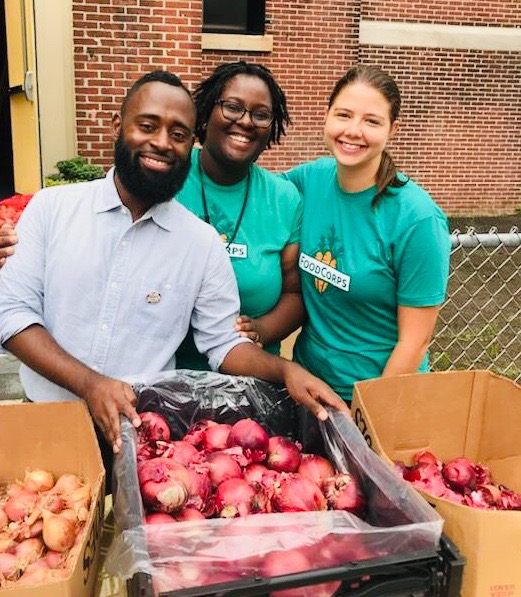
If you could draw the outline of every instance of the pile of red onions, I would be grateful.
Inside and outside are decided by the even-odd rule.
[[[148,516],[147,522],[219,517],[229,518],[257,513],[343,510],[363,517],[366,500],[356,480],[350,473],[337,473],[330,461],[319,455],[302,453],[300,444],[281,436],[270,436],[262,426],[251,418],[240,419],[234,425],[206,420],[198,421],[180,440],[172,440],[167,422],[160,414],[149,411],[140,414],[143,424],[138,431],[138,477],[141,493],[147,514],[160,513],[167,516]]]
[[[243,517],[260,513],[283,513],[334,510],[343,510],[363,517],[366,500],[356,479],[348,473],[337,473],[332,463],[322,456],[303,452],[300,444],[282,436],[270,436],[262,426],[251,418],[242,418],[232,425],[203,419],[194,424],[181,439],[172,440],[166,421],[159,413],[149,412],[140,414],[144,423],[138,431],[138,479],[146,513],[147,536],[152,551],[164,544],[163,527],[150,526],[179,521]],[[234,560],[229,553],[227,565],[220,561],[214,565],[195,561],[168,561],[162,557],[155,565],[158,572],[153,579],[155,590],[164,591],[237,580],[244,574],[272,576],[327,566],[335,566],[352,559],[374,557],[363,545],[363,538],[359,532],[347,537],[330,534],[315,545],[249,557],[246,561]],[[307,587],[290,588],[274,592],[273,597],[331,596],[339,588],[340,580]]]
[[[476,508],[490,510],[521,510],[521,494],[515,492],[503,485],[494,483],[488,467],[462,456],[444,463],[429,451],[422,450],[414,455],[412,466],[407,466],[402,462],[396,462],[395,467],[405,479],[411,483],[414,487],[436,497],[440,497],[464,505]]]
[[[0,487],[0,588],[7,588],[14,586],[31,586],[65,578],[70,572],[70,564],[81,546],[82,532],[89,514],[91,502],[91,490],[89,485],[73,474],[63,474],[56,479],[51,472],[41,469],[26,470],[24,480],[16,480]]]

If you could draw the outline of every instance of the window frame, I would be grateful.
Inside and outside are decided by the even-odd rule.
[[[212,8],[222,10],[223,0],[203,0],[203,7],[202,30],[203,34],[245,35],[263,36],[265,32],[266,18],[266,0],[243,0],[246,4],[246,14],[241,23],[231,21],[220,23],[215,22],[208,25],[205,21],[209,17],[204,15],[210,8],[206,3],[214,3]],[[228,10],[230,15],[234,12],[232,8]],[[226,2],[226,6],[230,6],[230,2]],[[227,15],[225,14],[222,19],[225,20]]]

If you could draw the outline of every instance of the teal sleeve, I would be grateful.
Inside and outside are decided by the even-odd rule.
[[[303,171],[306,164],[302,164],[284,172],[280,175],[287,180],[291,181],[296,187],[298,191],[302,194],[303,192]]]
[[[397,275],[397,297],[399,305],[416,307],[432,306],[439,305],[445,300],[448,281],[450,254],[450,238],[446,218],[436,215],[422,219],[407,230],[398,239],[395,245],[394,256],[394,264]]]
[[[298,200],[294,214],[293,224],[292,224],[290,236],[287,244],[294,244],[300,242],[301,228],[302,224],[303,208],[302,201],[299,194]]]

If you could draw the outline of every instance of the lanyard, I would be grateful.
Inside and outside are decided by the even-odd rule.
[[[245,194],[240,212],[231,238],[227,241],[226,248],[228,248],[234,241],[241,225],[248,199],[250,187],[250,167],[248,170]],[[209,224],[211,224],[207,201],[203,181],[203,169],[201,164],[200,155],[199,158],[199,170],[201,185],[201,192],[204,214],[204,221]]]

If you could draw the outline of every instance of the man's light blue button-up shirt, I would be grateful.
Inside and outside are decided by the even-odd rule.
[[[133,223],[129,210],[123,206],[115,187],[112,169],[106,178],[90,182],[47,188],[35,194],[22,215],[17,226],[19,241],[15,253],[0,272],[0,339],[2,343],[33,324],[43,325],[65,350],[94,370],[115,378],[121,378],[175,368],[175,352],[191,324],[198,349],[208,355],[211,367],[216,370],[230,349],[244,340],[233,329],[240,305],[236,281],[225,247],[216,231],[174,200],[154,206],[141,218]],[[20,374],[26,395],[33,401],[73,400],[75,396],[22,365]]]

